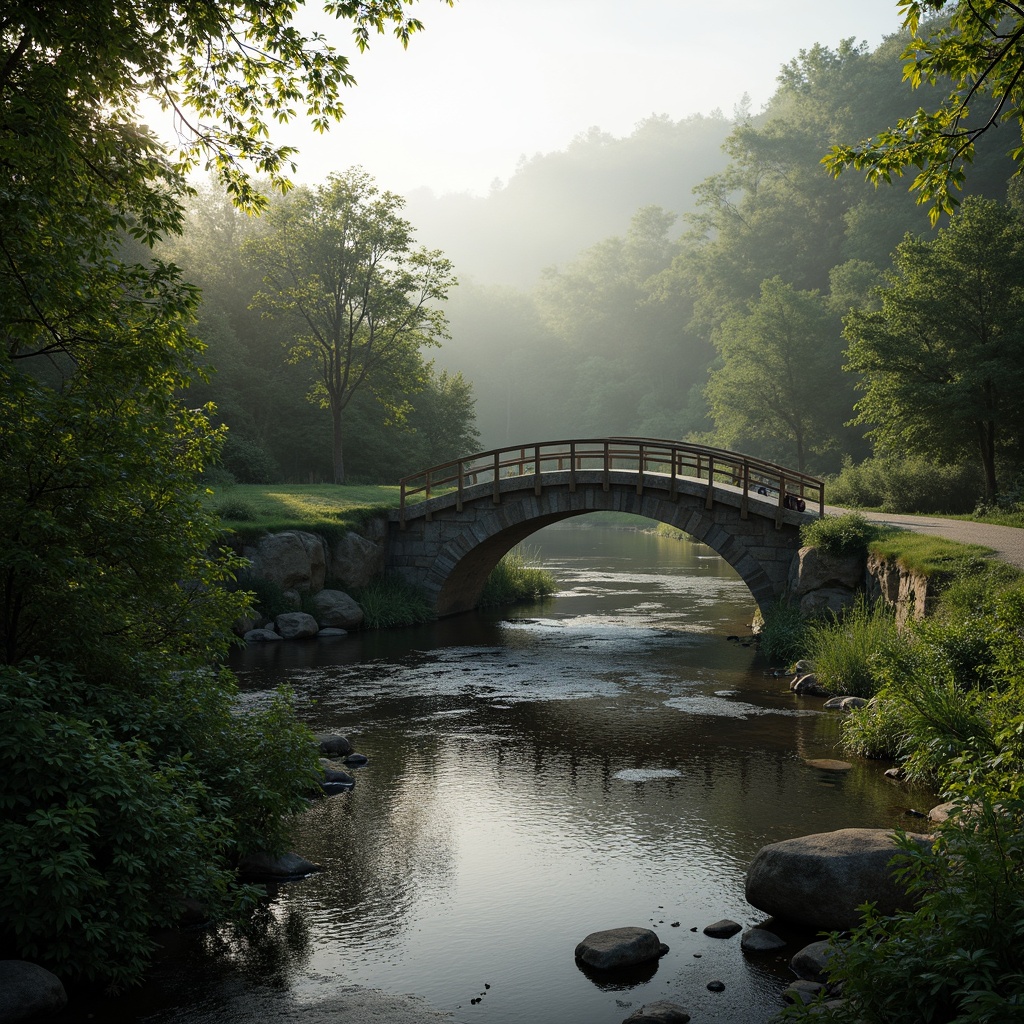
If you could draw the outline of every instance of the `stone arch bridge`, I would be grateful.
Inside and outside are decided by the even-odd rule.
[[[491,570],[506,552],[541,528],[589,512],[609,510],[635,514],[674,526],[711,547],[737,571],[762,609],[784,593],[793,556],[800,546],[799,526],[824,514],[824,483],[801,473],[730,451],[686,443],[643,438],[615,437],[541,443],[493,450],[426,470],[401,480],[401,506],[390,514],[386,567],[421,588],[431,600],[439,617],[475,608]]]

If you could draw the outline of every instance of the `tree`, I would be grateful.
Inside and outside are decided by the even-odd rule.
[[[1015,213],[992,201],[969,196],[949,225],[931,242],[909,236],[898,246],[886,287],[881,292],[880,311],[853,310],[844,321],[849,369],[860,372],[863,397],[856,403],[857,422],[871,425],[870,435],[882,451],[909,451],[950,462],[974,452],[983,469],[986,499],[993,500],[997,492],[997,456],[1020,445],[1024,423],[1024,228]]]
[[[205,153],[239,202],[259,205],[245,171],[249,160],[281,185],[290,152],[267,142],[266,121],[301,103],[316,119],[340,115],[339,88],[351,82],[344,57],[291,25],[298,3],[100,1],[87,6],[38,2],[6,6],[0,25],[0,531],[0,779],[0,955],[37,960],[67,978],[123,985],[138,980],[154,947],[153,929],[175,923],[190,896],[222,916],[235,901],[230,889],[237,858],[250,850],[281,848],[287,815],[303,806],[317,779],[315,748],[284,699],[265,712],[237,714],[234,680],[208,668],[227,648],[232,620],[248,601],[225,586],[236,564],[217,551],[219,526],[198,499],[198,475],[220,444],[208,412],[184,399],[203,349],[193,329],[197,296],[174,265],[154,256],[151,246],[181,226],[185,168]],[[198,114],[176,164],[135,117],[136,105],[146,90],[158,93],[184,118]],[[399,0],[326,5],[354,25],[358,45],[391,22],[403,39],[419,27]]]
[[[751,302],[747,312],[727,318],[715,339],[723,363],[711,373],[706,390],[717,435],[727,445],[752,440],[767,446],[767,457],[794,459],[800,472],[805,471],[809,457],[835,446],[839,427],[849,407],[841,385],[839,338],[817,292],[800,292],[777,277],[763,282],[759,298]]]
[[[399,215],[405,200],[391,192],[379,192],[369,174],[357,168],[328,176],[327,183],[314,189],[302,188],[275,203],[267,216],[268,233],[247,243],[246,255],[263,274],[266,289],[253,301],[271,316],[280,316],[297,326],[299,333],[288,343],[293,360],[313,360],[318,376],[310,398],[330,409],[333,431],[333,482],[345,482],[342,430],[343,412],[355,393],[365,386],[399,418],[408,412],[407,396],[421,387],[424,369],[419,350],[447,336],[447,323],[442,310],[430,304],[444,300],[454,283],[451,264],[438,250],[413,249],[412,226]]]
[[[1017,121],[1020,134],[1024,129],[1024,59],[1021,44],[1024,39],[1024,12],[1016,1],[999,0],[897,0],[911,37],[903,52],[904,78],[914,87],[948,82],[951,90],[935,110],[920,109],[896,121],[894,126],[857,144],[834,146],[823,161],[836,177],[848,166],[866,171],[869,181],[889,183],[913,167],[918,171],[909,188],[918,193],[918,202],[931,204],[930,214],[933,225],[942,213],[951,214],[959,202],[953,191],[962,189],[966,179],[966,166],[974,161],[976,140],[1003,123]],[[1024,145],[1015,147],[1010,154],[1018,164],[1024,159]],[[948,9],[946,19],[921,22],[925,18]],[[971,113],[979,106],[983,109],[980,117]]]

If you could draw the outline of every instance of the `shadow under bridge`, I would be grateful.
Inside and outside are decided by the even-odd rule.
[[[613,437],[536,443],[492,450],[430,468],[401,480],[401,506],[390,513],[386,568],[423,590],[440,617],[474,609],[490,573],[505,553],[541,528],[591,511],[614,511],[634,514],[674,526],[714,549],[739,573],[761,609],[784,594],[801,525],[824,514],[824,483],[805,474],[735,452],[689,443],[634,437]]]

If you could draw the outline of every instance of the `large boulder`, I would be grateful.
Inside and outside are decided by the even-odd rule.
[[[301,531],[285,531],[262,537],[254,548],[247,548],[246,553],[251,563],[250,575],[273,582],[284,591],[291,590],[313,592],[320,590],[324,584],[326,572],[326,553],[322,539],[314,534]]]
[[[275,620],[275,629],[282,639],[300,639],[315,636],[318,632],[320,627],[314,617],[304,612],[286,612],[277,616]]]
[[[841,588],[847,591],[855,591],[864,587],[866,563],[863,555],[830,555],[815,547],[802,547],[791,564],[788,588],[791,596],[798,597],[827,588]]]
[[[630,967],[658,958],[668,951],[667,945],[661,943],[656,933],[649,929],[638,927],[622,927],[590,933],[575,948],[575,957],[591,967],[601,970],[612,970]]]
[[[383,544],[369,540],[357,533],[350,531],[331,546],[331,576],[346,587],[353,588],[363,587],[384,570],[385,552]]]
[[[67,1003],[67,997],[61,981],[53,974],[39,965],[27,961],[15,960],[0,960],[0,1024],[19,1024],[39,1020],[47,1020],[64,1008]]]
[[[344,592],[336,590],[322,590],[313,597],[317,623],[322,627],[331,627],[349,630],[360,628],[364,619],[364,614],[357,602]]]
[[[882,914],[892,914],[911,905],[907,894],[894,878],[890,862],[898,851],[891,832],[883,829],[850,828],[786,840],[763,847],[749,866],[746,881],[746,898],[752,905],[774,917],[817,931],[849,930],[862,920],[858,907],[867,902],[874,903]],[[917,834],[910,837],[924,847],[931,845],[930,836]]]

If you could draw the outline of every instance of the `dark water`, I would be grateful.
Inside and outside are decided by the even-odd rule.
[[[929,800],[888,784],[877,761],[838,775],[807,767],[804,759],[836,756],[838,717],[769,676],[758,650],[727,637],[748,637],[754,602],[736,574],[707,547],[634,532],[598,527],[549,529],[530,542],[561,582],[558,597],[504,614],[464,616],[415,629],[307,643],[266,645],[240,652],[235,665],[249,702],[259,702],[282,680],[295,689],[301,714],[315,730],[345,732],[370,759],[353,791],[314,805],[300,825],[293,848],[327,870],[279,891],[267,909],[265,933],[254,937],[195,935],[161,966],[150,989],[131,1000],[131,1019],[186,1020],[214,992],[258,984],[288,990],[299,1003],[334,985],[364,985],[395,993],[418,993],[459,1022],[616,1024],[644,1002],[671,997],[685,1005],[696,1021],[764,1022],[778,1010],[790,955],[813,936],[796,936],[785,955],[744,956],[737,940],[709,940],[700,929],[725,916],[749,926],[765,919],[742,895],[746,865],[760,846],[783,838],[844,827],[905,825],[907,804]],[[651,926],[671,949],[646,976],[612,984],[589,978],[575,965],[573,948],[588,932],[623,925]],[[726,982],[722,994],[706,990],[712,978]]]

